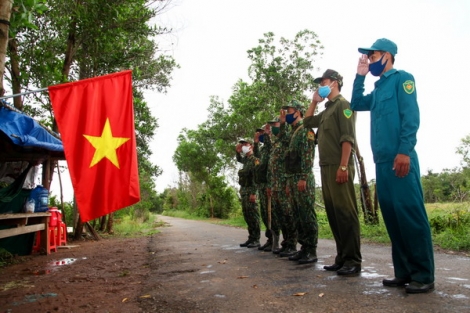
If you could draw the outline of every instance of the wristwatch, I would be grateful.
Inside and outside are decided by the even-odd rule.
[[[347,169],[347,166],[340,166],[341,171],[343,171],[343,172],[347,171],[348,167]]]

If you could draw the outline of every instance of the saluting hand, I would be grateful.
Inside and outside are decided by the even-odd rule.
[[[357,69],[357,74],[364,76],[369,72],[369,63],[367,55],[364,54],[360,57]]]
[[[312,100],[312,103],[316,103],[314,102],[319,103],[321,102],[325,99],[321,97],[320,96],[318,93],[318,89],[314,92]]]
[[[242,151],[241,147],[243,146],[239,143],[236,145],[236,151],[237,153],[241,153]]]
[[[255,132],[254,137],[254,141],[255,143],[259,143],[259,134],[260,136],[259,132]]]
[[[407,176],[409,172],[410,168],[410,157],[407,155],[401,154],[397,154],[397,155],[394,161],[394,165],[393,169],[395,172],[396,176],[401,178]]]
[[[279,115],[280,123],[285,123],[286,119],[286,111],[282,109],[280,111],[280,117]]]

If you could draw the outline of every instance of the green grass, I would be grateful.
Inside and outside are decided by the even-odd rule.
[[[121,219],[116,221],[114,225],[114,236],[126,237],[130,237],[149,236],[153,234],[158,233],[158,227],[163,225],[161,222],[157,220],[155,215],[150,214],[148,221],[132,220],[130,216],[126,216]]]
[[[426,208],[431,227],[434,244],[444,249],[467,252],[470,251],[470,203],[438,203],[436,204],[426,204]],[[379,220],[379,224],[375,225],[366,224],[362,214],[360,214],[361,232],[361,237],[364,242],[378,243],[383,244],[390,244],[390,240],[384,224],[383,219],[379,210],[378,214]],[[197,220],[202,220],[218,224],[246,228],[246,223],[241,215],[235,215],[227,219],[208,219],[195,216],[183,211],[167,211],[164,215]],[[319,231],[319,238],[326,239],[333,239],[333,237],[328,222],[325,210],[321,208],[316,209]],[[265,230],[263,223],[261,223],[261,231]]]

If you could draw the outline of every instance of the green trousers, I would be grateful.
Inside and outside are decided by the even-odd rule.
[[[305,252],[316,254],[316,250],[318,241],[318,226],[316,214],[314,209],[315,195],[315,184],[313,174],[308,176],[307,181],[307,187],[305,191],[299,191],[297,185],[298,181],[301,179],[300,175],[295,174],[287,177],[287,187],[289,190],[289,202],[294,213],[297,228],[298,238],[298,242],[303,246],[301,247]]]
[[[337,253],[335,259],[335,263],[339,265],[356,266],[361,264],[362,260],[360,249],[360,227],[357,204],[354,186],[354,181],[355,171],[354,166],[348,166],[348,183],[339,184],[335,181],[339,165],[327,165],[321,167],[321,171],[322,193],[328,220],[331,229],[335,240]]]

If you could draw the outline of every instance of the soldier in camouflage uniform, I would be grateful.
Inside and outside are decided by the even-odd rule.
[[[315,210],[314,212],[315,189],[315,183],[313,173],[313,164],[315,144],[315,134],[312,129],[304,128],[302,117],[303,119],[304,107],[298,101],[294,100],[288,105],[281,108],[288,111],[286,112],[282,111],[280,118],[281,123],[288,122],[292,127],[288,148],[285,159],[287,183],[286,193],[288,194],[292,208],[294,212],[297,223],[298,241],[301,245],[301,250],[297,252],[287,251],[283,252],[285,256],[289,256],[289,260],[297,261],[301,264],[317,262],[317,258],[316,251],[318,239],[318,225]],[[284,256],[281,252],[280,256]]]
[[[282,253],[287,249],[295,250],[297,243],[297,233],[294,215],[287,196],[285,192],[286,186],[285,168],[284,159],[285,153],[288,147],[289,139],[287,131],[285,129],[285,123],[281,125],[278,117],[275,120],[268,122],[270,129],[270,138],[272,138],[272,147],[268,165],[267,184],[267,195],[271,195],[272,211],[273,220],[283,233],[283,239],[280,249],[273,249],[273,253],[278,254]]]
[[[258,248],[259,250],[266,251],[271,251],[272,249],[273,240],[271,230],[268,224],[268,198],[266,193],[267,173],[267,165],[271,148],[271,142],[269,136],[265,136],[265,131],[264,126],[260,128],[257,128],[254,137],[254,149],[255,163],[254,180],[258,190],[259,202],[261,217],[266,229],[265,234],[267,239],[266,243]]]
[[[255,158],[253,154],[251,141],[241,139],[236,147],[236,153],[237,161],[243,164],[242,169],[238,171],[243,215],[247,225],[249,234],[248,239],[245,243],[240,244],[241,247],[245,247],[252,248],[259,247],[260,230],[258,206],[256,201],[257,191],[254,182],[254,176]],[[242,157],[242,152],[244,156]]]

